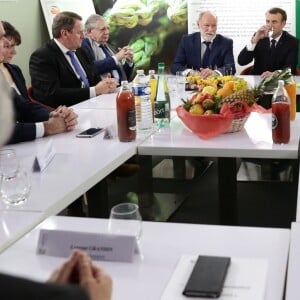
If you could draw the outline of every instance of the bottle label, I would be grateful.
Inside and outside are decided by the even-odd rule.
[[[169,104],[165,101],[156,101],[154,107],[154,117],[157,118],[169,118]]]
[[[131,130],[135,131],[136,129],[136,113],[135,109],[131,109],[133,110],[128,110],[128,126],[129,130]]]
[[[272,115],[272,129],[276,129],[278,125],[278,121],[277,117],[273,112]]]

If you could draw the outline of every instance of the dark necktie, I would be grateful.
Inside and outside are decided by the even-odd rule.
[[[119,76],[120,81],[125,80],[127,80],[127,77],[122,65],[120,64],[118,64],[118,69],[120,70],[116,70]],[[106,45],[101,44],[99,47],[101,48],[104,53],[106,57],[111,57],[112,55],[110,51],[109,50]],[[112,74],[113,76],[113,73]]]
[[[72,64],[76,72],[79,76],[83,83],[84,83],[85,87],[90,87],[90,85],[88,79],[85,74],[82,68],[75,57],[75,53],[72,51],[68,51],[67,54],[70,58]]]
[[[271,41],[270,52],[271,57],[274,53],[276,46],[276,41],[277,40],[273,39]]]
[[[108,57],[112,56],[107,47],[106,46],[101,44],[100,47],[104,53],[106,57]]]
[[[210,46],[211,42],[206,41],[202,42],[206,45],[206,49],[204,55],[203,54],[202,64],[202,68],[207,68],[209,65],[209,60],[211,49],[210,51]]]

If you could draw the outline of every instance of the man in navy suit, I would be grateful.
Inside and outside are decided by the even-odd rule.
[[[52,112],[48,109],[38,104],[31,103],[29,99],[21,95],[16,83],[15,82],[16,77],[15,75],[20,73],[9,72],[11,70],[6,68],[1,61],[0,66],[1,92],[3,93],[8,90],[7,82],[10,82],[14,88],[11,88],[13,107],[14,105],[16,123],[9,141],[9,143],[15,143],[32,140],[39,137],[60,133],[74,129],[77,123],[77,116],[72,110],[65,107],[60,107],[56,110]],[[0,21],[0,60],[6,59],[4,45],[10,42],[4,37],[5,33],[2,23]]]
[[[109,76],[114,77],[119,84],[123,80],[129,80],[132,74],[134,66],[133,57],[133,51],[127,46],[120,48],[116,51],[107,43],[109,39],[109,27],[106,21],[102,16],[97,14],[93,14],[86,20],[85,25],[85,31],[88,37],[84,39],[82,43],[82,48],[86,49],[89,54],[91,58],[95,63],[96,68],[100,75],[104,78],[109,74]]]
[[[110,78],[106,78],[101,81],[93,62],[86,53],[82,51],[78,53],[76,51],[81,45],[84,38],[83,33],[82,19],[79,15],[72,12],[61,12],[55,16],[52,26],[52,33],[54,38],[43,46],[35,51],[30,58],[29,67],[34,98],[52,107],[57,107],[60,105],[70,106],[101,94],[108,93],[116,92],[116,83],[114,79]]]
[[[196,32],[182,37],[177,53],[171,68],[171,72],[174,74],[178,71],[184,72],[186,76],[191,70],[199,71],[201,76],[205,78],[211,75],[215,72],[225,74],[235,74],[235,66],[233,54],[233,40],[216,33],[217,29],[217,18],[211,11],[205,11],[199,14],[198,23],[197,22],[200,33]]]
[[[299,42],[296,38],[285,31],[283,29],[286,24],[287,16],[286,12],[283,9],[274,7],[266,12],[266,24],[260,27],[251,39],[251,42],[244,48],[243,48],[238,57],[238,63],[241,65],[246,65],[250,63],[254,60],[254,64],[249,74],[257,75],[261,75],[263,78],[271,76],[273,71],[289,67],[294,75],[295,74],[298,58],[298,54]]]

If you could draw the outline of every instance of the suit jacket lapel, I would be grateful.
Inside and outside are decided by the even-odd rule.
[[[197,56],[194,57],[195,65],[199,69],[201,66],[201,45],[200,32],[199,34],[198,32],[194,34],[193,47],[194,47],[196,51],[192,52]]]
[[[59,61],[59,63],[65,66],[73,75],[74,76],[79,80],[77,76],[72,68],[70,64],[67,60],[64,54],[57,45],[54,40],[51,40],[50,43],[50,47],[55,51],[57,56],[56,56]]]
[[[122,64],[119,61],[117,68],[116,68],[119,74],[120,80],[120,81],[125,80],[127,80],[127,77],[124,69]],[[107,48],[111,53],[113,55],[117,52],[110,46],[112,45],[106,44]]]

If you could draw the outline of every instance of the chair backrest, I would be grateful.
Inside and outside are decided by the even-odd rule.
[[[37,100],[33,97],[33,93],[32,86],[29,86],[27,89],[28,96],[31,102],[39,104],[47,108],[52,111],[52,110],[56,109],[43,103]]]
[[[298,68],[296,68],[295,75],[299,76],[300,74],[300,69]]]
[[[253,66],[254,65],[251,65],[243,69],[240,73],[240,75],[248,75]]]

